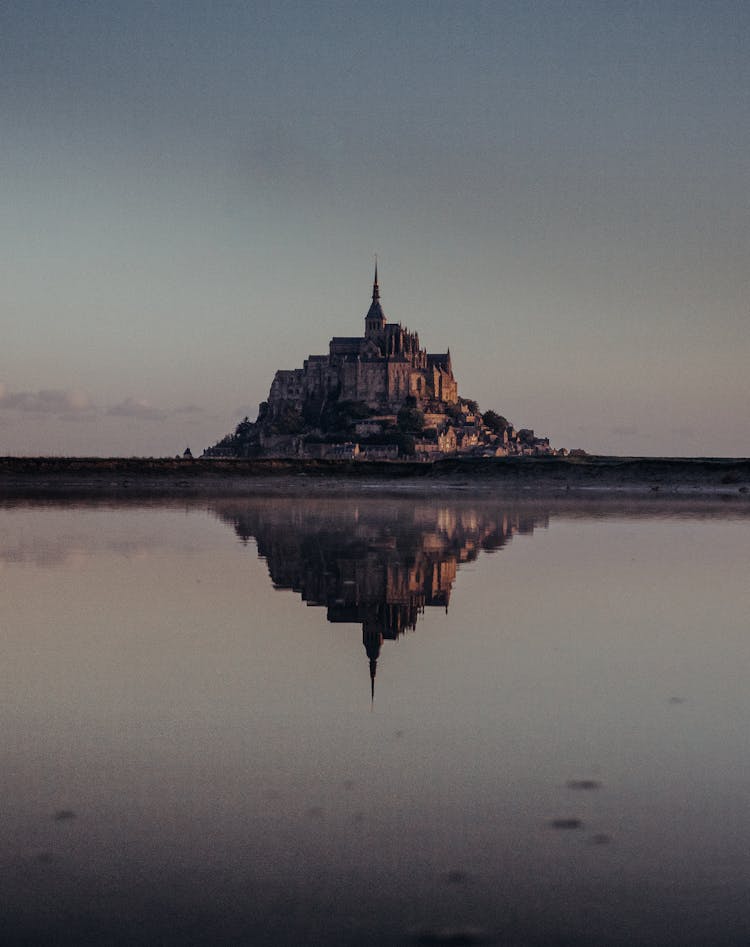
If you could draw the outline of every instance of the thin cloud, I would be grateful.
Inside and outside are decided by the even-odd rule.
[[[41,389],[37,391],[10,391],[4,383],[0,383],[0,409],[28,412],[38,415],[46,415],[79,416],[92,415],[96,412],[96,408],[87,394],[79,389]]]
[[[335,176],[331,163],[319,152],[310,147],[308,139],[284,124],[272,121],[259,122],[252,138],[238,152],[238,170],[241,177],[248,177],[254,182],[270,188],[285,189],[291,187],[300,187],[319,191],[321,187],[334,184]]]
[[[129,396],[117,403],[101,408],[94,403],[86,392],[79,388],[61,389],[47,388],[36,390],[11,391],[5,383],[0,382],[0,411],[22,412],[27,420],[55,417],[65,420],[84,421],[99,418],[103,415],[141,420],[159,421],[171,416],[181,416],[187,419],[203,414],[205,410],[197,404],[189,403],[170,410],[153,406],[146,400]]]
[[[154,407],[144,400],[135,399],[128,397],[121,402],[107,408],[106,413],[108,416],[131,418],[143,420],[162,420],[166,418],[167,414],[165,411]]]

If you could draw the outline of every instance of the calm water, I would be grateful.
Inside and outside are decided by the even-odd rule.
[[[628,944],[745,944],[750,942],[750,521],[746,508],[602,507],[372,499],[355,501],[226,500],[154,505],[6,505],[0,511],[1,744],[0,941],[4,944]]]

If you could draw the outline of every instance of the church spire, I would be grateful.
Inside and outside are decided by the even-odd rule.
[[[386,323],[386,319],[381,307],[378,279],[377,254],[375,257],[375,266],[372,299],[371,305],[365,317],[365,338],[375,339],[378,343],[383,341],[381,337]]]

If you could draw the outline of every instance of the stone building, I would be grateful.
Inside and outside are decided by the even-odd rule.
[[[290,410],[314,415],[314,408],[332,400],[361,402],[373,411],[395,414],[410,395],[423,411],[441,414],[444,405],[456,405],[459,399],[457,385],[452,370],[450,352],[433,354],[420,347],[419,335],[397,324],[388,322],[381,306],[376,265],[371,304],[364,318],[364,335],[357,337],[333,337],[330,342],[328,355],[310,355],[301,369],[276,371],[268,398],[268,415],[270,419],[279,417]]]

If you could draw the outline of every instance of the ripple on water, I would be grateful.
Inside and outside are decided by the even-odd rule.
[[[480,928],[469,926],[465,927],[445,928],[436,929],[426,928],[413,932],[413,941],[417,944],[429,947],[473,947],[492,943],[486,932]]]
[[[578,779],[576,780],[571,780],[567,782],[567,788],[575,790],[596,790],[602,787],[599,781],[591,779]]]
[[[53,820],[59,822],[68,821],[72,820],[76,818],[76,813],[69,809],[60,809],[55,812],[53,816]]]

